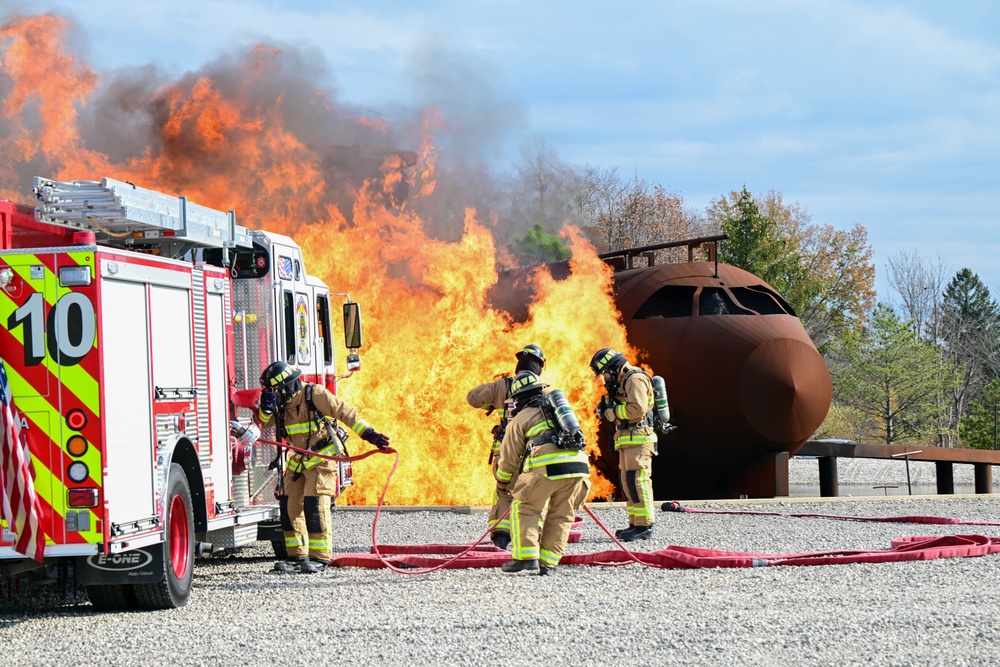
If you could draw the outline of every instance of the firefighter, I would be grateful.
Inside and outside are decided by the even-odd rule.
[[[651,378],[642,370],[628,363],[624,355],[604,347],[593,356],[590,366],[596,376],[602,377],[607,393],[597,408],[598,417],[615,425],[613,447],[619,456],[620,480],[627,502],[628,528],[617,530],[615,536],[622,541],[646,540],[652,538],[655,519],[652,494],[651,465],[657,441],[657,437],[650,412],[655,404]]]
[[[503,572],[537,569],[540,576],[554,573],[564,551],[576,513],[584,502],[590,489],[588,456],[584,450],[582,438],[566,448],[559,436],[556,415],[548,407],[543,385],[535,373],[525,371],[515,375],[510,392],[517,410],[507,427],[502,444],[496,475],[498,490],[505,492],[517,476],[512,488],[511,520],[513,560],[502,565]],[[543,526],[539,525],[543,510],[545,514]]]
[[[377,432],[365,421],[358,416],[358,412],[322,386],[303,383],[300,370],[278,360],[266,368],[260,378],[262,389],[256,416],[262,428],[274,421],[278,440],[283,439],[295,447],[335,456],[343,450],[343,444],[336,432],[337,425],[326,418],[338,419],[366,441],[383,450],[389,448],[389,437]],[[330,500],[336,490],[338,470],[337,461],[296,453],[289,456],[282,479],[284,493],[279,496],[280,517],[288,559],[275,563],[275,570],[285,572],[315,573],[324,569],[331,559],[332,533],[329,520]],[[307,534],[308,544],[302,539]]]
[[[467,392],[467,403],[474,408],[486,410],[487,416],[496,411],[501,421],[492,429],[493,439],[489,459],[493,476],[496,477],[500,450],[505,430],[509,420],[508,403],[510,396],[510,385],[514,379],[506,375],[478,386]],[[509,492],[498,488],[495,493],[492,506],[488,518],[488,526],[491,532],[491,540],[498,548],[508,549],[511,542],[509,516],[505,517],[511,505],[512,498]],[[524,371],[534,372],[536,376],[540,375],[545,365],[545,356],[540,347],[530,343],[515,354],[516,362],[515,374]],[[509,485],[512,489],[516,478],[516,473]]]

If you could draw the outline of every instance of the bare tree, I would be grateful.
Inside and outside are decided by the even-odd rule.
[[[941,300],[951,269],[939,258],[933,260],[920,256],[916,248],[902,248],[888,260],[888,281],[890,286],[899,296],[899,306],[905,318],[910,321],[916,333],[924,339],[937,344],[940,338],[940,324]]]
[[[613,250],[650,245],[671,240],[678,240],[693,237],[695,224],[700,222],[686,208],[680,195],[668,191],[659,184],[651,185],[637,176],[627,181],[619,176],[617,169],[592,169],[586,177],[580,200],[580,208],[589,235],[601,251]],[[657,254],[656,262],[677,261],[667,250]]]
[[[505,185],[506,201],[498,206],[497,240],[506,245],[539,225],[546,233],[556,233],[567,224],[581,224],[579,208],[580,193],[583,189],[584,177],[582,173],[562,162],[553,148],[540,138],[522,144],[519,162],[515,163],[513,173]]]

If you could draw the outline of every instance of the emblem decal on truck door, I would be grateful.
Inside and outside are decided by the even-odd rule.
[[[309,345],[309,318],[307,298],[303,295],[299,295],[296,302],[295,313],[297,337],[297,356],[299,364],[309,364],[311,356]]]

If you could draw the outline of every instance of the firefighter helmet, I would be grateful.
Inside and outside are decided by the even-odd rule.
[[[543,384],[535,373],[528,371],[522,371],[516,375],[511,385],[510,396],[516,400],[525,396],[533,392],[540,392],[548,384]]]
[[[603,348],[594,355],[590,363],[590,367],[594,371],[595,375],[599,375],[605,372],[615,372],[619,370],[625,362],[624,355],[608,348]]]
[[[298,368],[291,366],[285,362],[280,360],[272,363],[263,371],[260,377],[260,383],[263,388],[278,392],[289,396],[295,393],[301,386],[301,372]]]
[[[532,344],[528,344],[514,355],[519,361],[526,357],[534,358],[544,367],[546,359],[542,350],[538,345]]]

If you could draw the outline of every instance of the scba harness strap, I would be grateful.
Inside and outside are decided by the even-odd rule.
[[[314,423],[326,425],[327,435],[309,448],[313,451],[321,451],[332,443],[337,445],[337,456],[349,456],[345,443],[350,434],[340,425],[336,419],[329,418],[318,410],[313,400],[313,393],[316,386],[315,383],[307,383],[304,388],[304,396],[307,407],[312,414]]]
[[[623,428],[639,428],[648,426],[656,428],[655,412],[651,404],[645,416],[641,421],[633,422],[623,419],[619,420]],[[626,373],[621,382],[621,391],[626,391],[625,387],[629,379],[636,374],[641,374],[651,381],[650,375],[640,368],[632,368]]]

